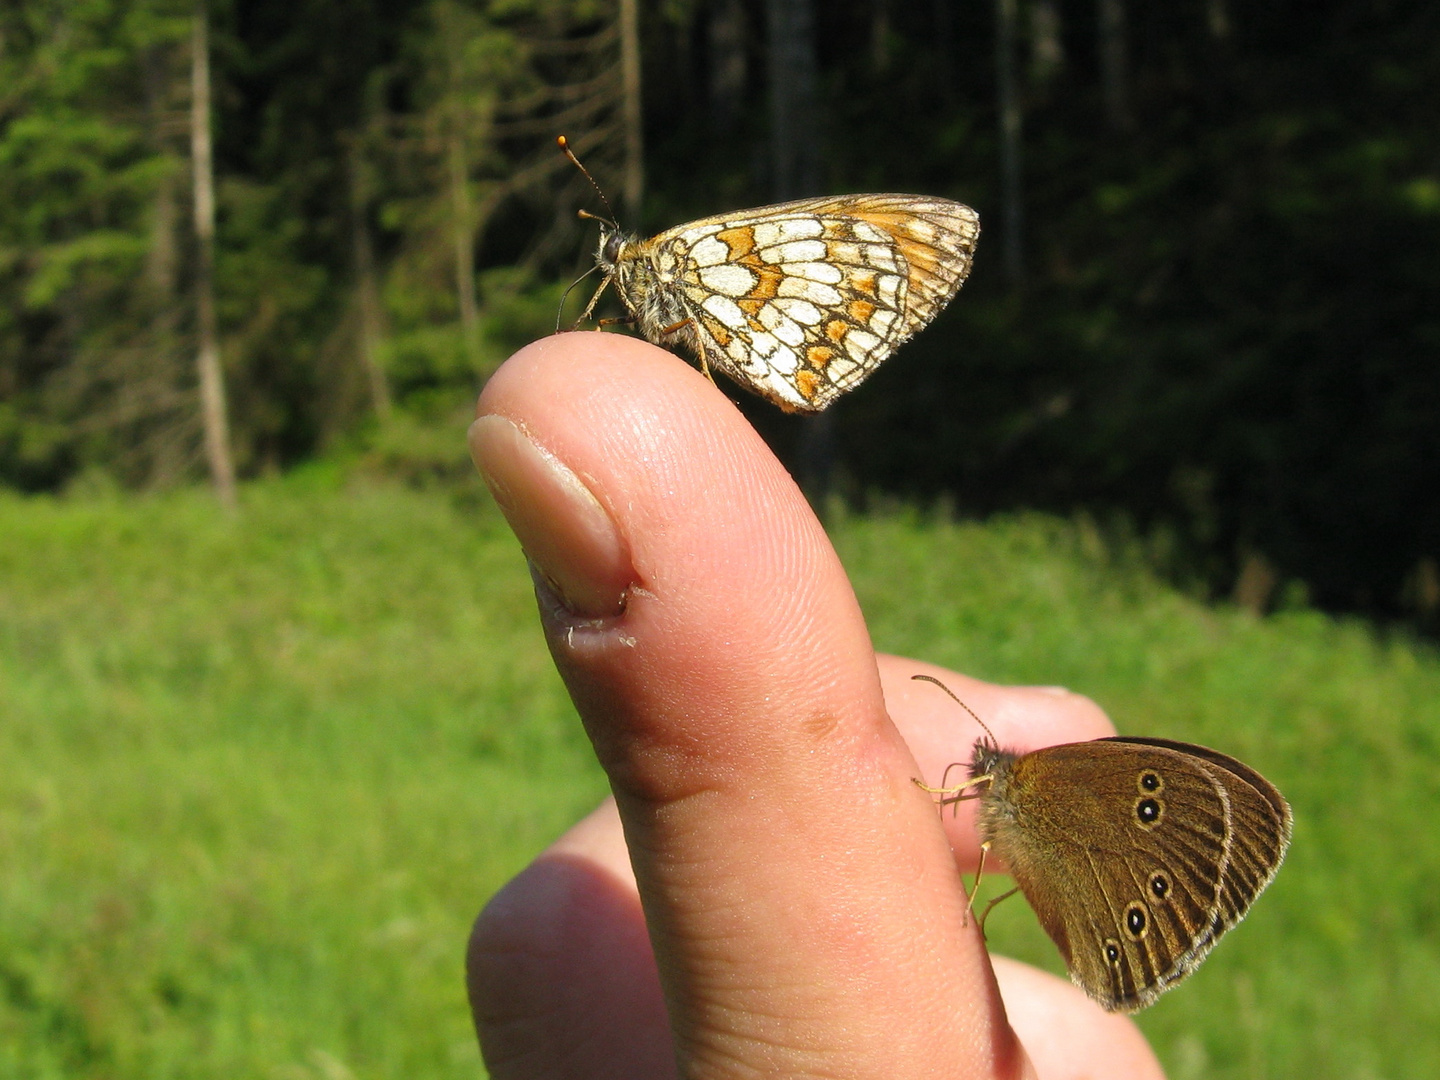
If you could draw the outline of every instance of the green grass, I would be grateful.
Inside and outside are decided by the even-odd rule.
[[[294,482],[249,488],[243,518],[227,522],[203,493],[127,503],[0,501],[0,1077],[473,1077],[480,1072],[460,975],[467,925],[489,894],[605,790],[536,629],[530,587],[517,546],[492,508],[454,509],[445,499],[394,489],[312,490]]]
[[[442,1078],[480,1073],[460,978],[467,924],[490,893],[605,790],[539,636],[519,549],[490,505],[383,485],[338,485],[314,474],[248,487],[243,517],[228,522],[202,492],[138,500],[0,500],[0,1078]],[[1133,552],[1108,550],[1092,528],[1036,517],[965,526],[894,514],[836,521],[834,532],[880,646],[1002,681],[1061,682],[1100,700],[1122,729],[1207,743],[1242,757],[1272,777],[1296,806],[1296,841],[1276,883],[1195,977],[1140,1017],[1173,1077],[1433,1078],[1440,1065],[1440,659],[1431,649],[1299,609],[1261,620],[1199,604],[1157,583]],[[989,927],[996,947],[1054,969],[1057,956],[1019,900],[998,907]]]

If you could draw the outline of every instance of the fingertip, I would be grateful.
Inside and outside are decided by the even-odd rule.
[[[1103,710],[1090,698],[1057,686],[1009,686],[987,682],[924,662],[881,653],[877,657],[887,708],[928,777],[956,761],[968,761],[975,741],[989,733],[1006,749],[1022,752],[1063,743],[1083,741],[1115,735],[1115,728]],[[941,683],[945,689],[915,677],[922,675]]]
[[[1005,957],[991,957],[1008,1018],[1041,1080],[1080,1080],[1101,1076],[1116,1080],[1164,1080],[1163,1070],[1144,1036],[1128,1016],[1106,1012],[1075,986],[1050,974]]]

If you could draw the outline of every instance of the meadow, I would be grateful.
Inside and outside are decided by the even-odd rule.
[[[0,1078],[319,1080],[474,1077],[482,1073],[464,1000],[461,956],[470,921],[489,895],[606,790],[541,640],[519,548],[477,484],[419,488],[316,469],[246,486],[241,515],[227,519],[200,490],[129,499],[98,492],[59,500],[0,496]],[[1196,976],[1139,1018],[1173,1078],[1433,1078],[1440,1071],[1440,656],[1431,645],[1292,604],[1264,619],[1189,597],[1155,577],[1141,543],[1121,543],[1087,522],[1021,515],[974,525],[902,509],[834,518],[831,531],[881,647],[999,681],[1061,683],[1098,699],[1123,730],[1211,744],[1258,766],[1292,799],[1297,821],[1291,853],[1275,884]],[[992,946],[1055,970],[1059,961],[1022,901],[1011,900],[991,916]]]

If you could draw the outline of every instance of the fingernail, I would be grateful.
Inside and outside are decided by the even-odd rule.
[[[493,414],[480,417],[471,425],[468,436],[473,460],[530,560],[571,613],[586,618],[613,616],[623,611],[626,591],[634,579],[627,546],[610,514],[574,472],[505,417]]]

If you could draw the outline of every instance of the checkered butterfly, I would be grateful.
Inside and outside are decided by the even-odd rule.
[[[966,205],[934,197],[898,194],[867,194],[814,198],[724,214],[684,224],[647,239],[626,235],[604,218],[595,262],[605,276],[581,318],[589,317],[605,288],[612,283],[630,317],[647,340],[662,346],[685,345],[708,376],[711,366],[788,412],[818,413],[873,372],[896,348],[934,319],[968,277],[979,232],[978,214]],[[560,146],[579,167],[562,136]]]

